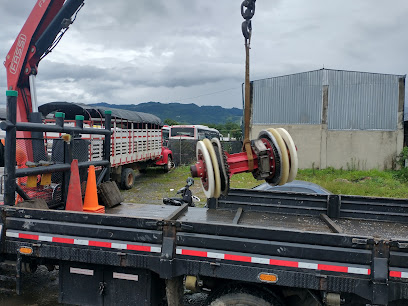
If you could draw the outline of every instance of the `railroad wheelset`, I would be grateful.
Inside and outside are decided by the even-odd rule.
[[[251,141],[251,145],[253,162],[252,171],[250,167],[248,153],[244,152],[233,154],[229,154],[223,150],[219,139],[213,138],[212,140],[206,139],[197,142],[196,153],[197,162],[191,166],[191,173],[193,177],[200,177],[204,192],[207,198],[218,198],[222,195],[227,195],[229,188],[230,177],[235,174],[245,172],[252,172],[254,178],[265,181],[272,185],[281,185],[293,181],[297,175],[298,163],[297,149],[291,136],[284,128],[271,128],[260,132],[257,139]]]

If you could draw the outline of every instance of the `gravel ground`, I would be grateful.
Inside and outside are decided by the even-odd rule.
[[[163,204],[162,199],[165,197],[179,197],[175,194],[178,190],[186,185],[186,179],[191,175],[185,166],[171,170],[169,173],[163,173],[162,168],[148,168],[146,174],[136,173],[135,185],[132,189],[122,192],[126,202],[130,203],[151,204]],[[202,200],[196,204],[204,206],[206,202],[206,198],[202,190],[200,179],[196,178],[194,180],[195,184],[189,188],[193,194]]]

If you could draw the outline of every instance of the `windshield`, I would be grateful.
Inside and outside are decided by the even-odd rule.
[[[194,128],[182,127],[172,127],[171,130],[171,135],[172,137],[183,136],[194,137]]]
[[[163,128],[162,133],[163,139],[166,140],[169,138],[169,130],[164,130]]]

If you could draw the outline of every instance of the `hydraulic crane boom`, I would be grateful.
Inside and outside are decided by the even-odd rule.
[[[6,57],[5,65],[7,73],[7,86],[8,90],[14,90],[18,92],[17,105],[17,122],[41,122],[41,115],[38,111],[38,104],[36,95],[35,78],[37,74],[39,62],[56,46],[64,34],[75,19],[78,12],[84,4],[84,0],[38,0]],[[18,132],[17,137],[21,139],[18,145],[28,160],[36,162],[45,159],[45,151],[42,132]]]
[[[38,112],[38,107],[35,89],[35,77],[38,71],[38,65],[42,58],[52,50],[73,21],[79,9],[83,6],[84,0],[38,0],[14,43],[6,57],[5,65],[7,72],[7,86],[8,90],[14,90],[18,91],[17,113],[17,121],[22,122],[30,121],[30,114],[34,112]]]

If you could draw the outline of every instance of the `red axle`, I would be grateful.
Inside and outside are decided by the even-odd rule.
[[[235,174],[240,173],[247,172],[249,171],[248,158],[247,154],[246,152],[242,152],[233,154],[228,154],[226,151],[225,153],[227,157],[227,163],[229,167],[229,171],[230,177]],[[258,158],[254,151],[252,150],[253,157],[254,161],[254,165],[253,170],[256,170],[258,167]]]

